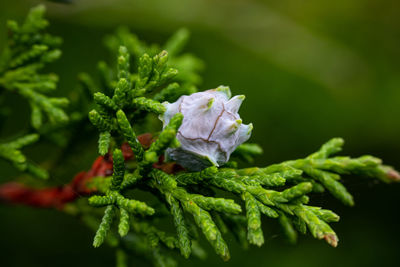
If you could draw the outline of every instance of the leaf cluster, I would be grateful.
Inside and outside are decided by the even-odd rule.
[[[65,109],[69,102],[67,98],[49,96],[56,88],[58,80],[58,76],[52,73],[42,73],[45,66],[50,63],[58,59],[61,55],[61,50],[58,48],[62,42],[61,38],[51,35],[45,31],[49,23],[43,17],[45,10],[44,6],[40,5],[31,10],[23,23],[20,24],[12,20],[7,22],[8,32],[8,40],[0,58],[0,96],[4,96],[6,92],[17,94],[23,98],[28,102],[31,109],[31,125],[34,132],[43,132],[46,123],[52,127],[56,127],[64,125],[68,122],[69,118],[64,109]],[[23,155],[20,149],[29,144],[36,142],[39,138],[39,133],[32,133],[11,141],[0,144],[0,157],[13,163],[16,168],[21,171],[26,171],[36,176],[43,178],[48,178],[47,172],[31,162]]]
[[[96,232],[93,243],[95,248],[105,243],[116,248],[117,266],[127,266],[131,255],[141,255],[159,267],[177,266],[172,254],[176,252],[188,259],[191,255],[201,258],[205,258],[205,253],[199,243],[203,238],[223,260],[229,260],[230,254],[226,237],[232,234],[245,249],[251,245],[262,246],[265,241],[262,222],[270,219],[278,222],[290,242],[295,243],[299,234],[310,234],[317,239],[322,239],[332,246],[337,246],[338,238],[330,224],[339,220],[339,216],[330,210],[309,204],[313,195],[327,191],[344,204],[350,206],[354,205],[353,197],[341,182],[343,175],[359,175],[378,179],[384,182],[400,181],[400,175],[393,168],[382,164],[381,160],[371,156],[364,156],[356,158],[335,156],[343,147],[343,139],[335,138],[327,142],[316,152],[302,159],[291,160],[263,167],[238,168],[239,163],[232,160],[220,168],[210,167],[198,172],[191,172],[180,167],[174,162],[166,162],[164,155],[166,149],[180,147],[176,136],[184,116],[178,112],[163,129],[153,130],[149,125],[166,111],[162,101],[175,102],[180,96],[195,93],[202,80],[199,72],[203,66],[202,62],[191,54],[183,53],[189,34],[186,29],[179,30],[162,46],[145,44],[126,28],[119,28],[115,34],[107,37],[105,43],[116,58],[115,63],[109,64],[103,61],[98,64],[99,80],[92,79],[88,74],[82,73],[79,77],[83,91],[93,99],[81,110],[77,110],[69,117],[64,110],[68,102],[65,98],[56,98],[48,96],[56,87],[58,77],[53,74],[42,74],[43,67],[60,56],[60,39],[45,32],[48,22],[43,18],[44,6],[39,6],[31,11],[22,25],[12,21],[8,23],[10,37],[0,61],[0,90],[18,94],[27,100],[32,109],[31,124],[33,129],[40,133],[46,123],[55,127],[74,121],[82,124],[67,124],[70,130],[86,124],[80,113],[90,106],[89,121],[99,131],[98,150],[102,160],[112,161],[113,171],[111,176],[92,178],[86,185],[88,190],[96,193],[88,198],[88,203],[79,200],[66,207],[65,211],[79,216],[85,224]],[[49,175],[27,159],[22,152],[22,148],[37,141],[40,134],[33,133],[0,145],[0,157],[7,160],[20,170],[45,178]],[[254,158],[263,152],[257,144],[243,144],[232,154],[233,158],[249,163],[254,162]],[[155,139],[149,145],[139,142],[138,134],[150,132]],[[139,192],[150,193],[155,201],[142,201]],[[163,226],[167,220],[174,226],[172,231]],[[75,138],[79,139],[81,132],[77,131]]]
[[[232,161],[220,168],[210,167],[199,172],[182,171],[169,173],[162,169],[156,168],[156,163],[162,162],[165,150],[170,147],[178,147],[179,143],[175,137],[183,118],[179,112],[158,135],[154,142],[147,149],[140,143],[134,129],[137,124],[145,124],[149,113],[160,117],[165,111],[165,107],[160,101],[168,99],[176,99],[183,93],[177,79],[181,70],[170,66],[167,51],[155,52],[153,47],[145,48],[139,40],[120,29],[116,36],[108,38],[108,44],[115,52],[117,44],[127,44],[118,48],[116,80],[109,83],[114,85],[109,94],[97,92],[93,95],[98,107],[89,113],[89,118],[99,131],[99,153],[106,156],[111,147],[115,147],[113,154],[114,172],[112,177],[101,177],[94,179],[91,185],[103,194],[90,197],[89,202],[92,206],[107,206],[104,215],[95,237],[94,245],[99,246],[112,231],[111,224],[119,212],[118,233],[122,236],[140,238],[154,253],[152,259],[156,266],[174,266],[174,261],[166,260],[167,254],[161,253],[166,249],[177,249],[183,257],[188,258],[195,253],[199,230],[218,255],[224,260],[228,260],[231,256],[224,236],[232,233],[243,247],[251,245],[261,246],[265,241],[262,226],[262,217],[276,219],[290,242],[295,243],[299,233],[304,234],[310,233],[313,237],[324,240],[334,247],[338,245],[338,237],[329,224],[340,219],[333,211],[310,205],[310,194],[328,191],[346,205],[353,205],[353,198],[340,181],[340,175],[361,175],[373,177],[389,182],[397,179],[390,173],[396,172],[390,167],[384,166],[379,159],[369,156],[354,158],[332,156],[341,150],[343,139],[334,138],[322,146],[318,151],[303,159],[282,162],[265,167],[237,168],[237,162]],[[233,156],[247,162],[253,162],[253,158],[263,152],[257,144],[243,144],[237,148]],[[131,198],[133,188],[153,193],[160,201],[163,208],[152,207],[136,199]],[[175,235],[168,234],[152,225],[158,216],[169,217],[176,229]],[[125,160],[119,147],[126,142],[134,154],[134,159]],[[182,40],[180,30],[167,44],[175,44],[170,48],[174,52],[183,45],[175,40]],[[136,66],[136,73],[131,73],[131,65]],[[131,56],[137,59],[136,63],[131,64]],[[223,191],[223,197],[218,196]]]

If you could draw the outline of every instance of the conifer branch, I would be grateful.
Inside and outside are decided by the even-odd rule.
[[[274,219],[280,224],[289,241],[295,244],[299,233],[304,234],[310,233],[314,238],[324,240],[333,247],[338,245],[338,237],[329,224],[339,221],[339,216],[330,210],[309,205],[309,194],[327,191],[344,204],[350,206],[354,204],[353,197],[341,182],[343,175],[357,175],[375,178],[387,183],[400,181],[400,174],[390,166],[383,165],[380,159],[370,156],[354,158],[334,155],[340,152],[344,142],[339,138],[331,139],[316,152],[302,159],[291,160],[263,167],[238,168],[237,160],[251,163],[263,150],[256,144],[246,143],[238,146],[232,155],[233,159],[222,166],[213,166],[197,171],[191,171],[180,166],[179,162],[168,162],[165,156],[170,149],[181,148],[177,136],[183,126],[184,113],[178,112],[171,116],[163,128],[155,131],[149,126],[152,118],[168,114],[165,101],[173,102],[183,95],[189,95],[196,92],[201,79],[199,72],[202,68],[202,61],[189,54],[182,53],[189,36],[187,29],[181,29],[162,46],[145,44],[125,28],[119,28],[115,34],[106,38],[106,45],[117,58],[112,65],[101,61],[97,67],[100,78],[99,85],[88,74],[81,74],[79,78],[86,95],[93,95],[93,107],[90,102],[89,122],[99,131],[98,150],[100,155],[89,172],[78,174],[72,183],[64,187],[38,191],[30,195],[34,199],[43,192],[58,194],[57,202],[33,201],[36,205],[45,207],[54,206],[81,218],[85,224],[96,232],[93,243],[94,248],[106,243],[116,248],[117,266],[127,266],[131,254],[140,254],[157,266],[176,266],[176,262],[166,250],[178,251],[185,258],[192,256],[204,257],[205,253],[197,242],[200,232],[217,254],[225,261],[231,257],[224,235],[232,234],[244,249],[251,245],[261,246],[265,241],[262,225],[263,221]],[[44,32],[48,22],[42,18],[44,8],[40,6],[32,10],[23,24],[9,23],[10,39],[1,59],[0,70],[0,87],[19,94],[27,99],[32,109],[31,124],[36,131],[49,124],[53,127],[64,125],[69,119],[84,122],[80,115],[68,117],[65,111],[68,101],[64,98],[54,98],[47,95],[56,88],[57,78],[54,74],[41,74],[42,67],[60,57],[60,39]],[[39,134],[30,134],[10,142],[0,144],[0,156],[10,162],[21,171],[27,171],[43,178],[49,176],[25,157],[20,149],[37,141]],[[149,205],[140,199],[135,190],[147,191],[157,197],[158,203]],[[171,220],[176,230],[171,234],[155,226],[158,219]],[[237,109],[244,97],[240,96],[230,99],[231,109]],[[222,97],[230,98],[229,88],[222,86],[215,90]],[[88,204],[75,201],[79,196],[90,195]],[[212,99],[203,106],[206,111],[215,105]],[[23,190],[27,188],[15,186],[10,189]],[[241,120],[236,120],[233,126],[237,127]],[[151,134],[138,135],[150,130]],[[44,113],[49,123],[45,121]]]
[[[58,76],[52,73],[42,73],[42,69],[48,64],[58,59],[62,55],[59,47],[62,41],[59,37],[53,36],[45,31],[49,23],[43,17],[45,10],[44,6],[40,5],[31,9],[22,25],[10,19],[7,24],[9,37],[0,58],[0,90],[2,93],[6,90],[19,95],[25,98],[31,108],[31,125],[35,131],[41,132],[46,123],[45,113],[48,123],[54,127],[68,123],[69,118],[64,109],[68,106],[69,102],[67,98],[50,97],[49,94],[53,92],[56,88],[58,80]],[[20,150],[24,146],[36,142],[39,138],[38,133],[33,133],[19,139],[6,143],[0,144],[0,157],[12,163],[18,170],[26,172],[43,179],[49,178],[47,171],[34,164],[24,156]],[[20,142],[20,146],[15,145]]]
[[[42,113],[46,114],[50,122],[55,124],[68,122],[68,117],[63,109],[68,103],[67,98],[52,98],[45,95],[55,90],[58,78],[55,74],[43,74],[39,73],[45,65],[56,60],[61,56],[61,52],[58,48],[62,41],[59,37],[55,37],[45,32],[49,22],[42,17],[45,10],[44,6],[38,6],[30,11],[24,23],[20,25],[15,21],[8,21],[8,28],[10,37],[1,57],[0,68],[0,87],[19,94],[27,100],[32,108],[32,116],[31,123],[34,128],[39,129],[43,123]]]

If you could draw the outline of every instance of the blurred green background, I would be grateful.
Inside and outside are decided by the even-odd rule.
[[[60,75],[59,95],[67,94],[77,83],[77,74],[82,71],[94,73],[98,60],[109,58],[102,43],[104,35],[110,33],[119,25],[127,25],[144,40],[150,42],[162,42],[179,27],[186,26],[193,34],[186,50],[202,58],[206,64],[202,89],[214,88],[219,85],[229,85],[234,94],[245,94],[247,98],[240,111],[245,123],[252,122],[255,126],[251,141],[259,143],[266,152],[256,163],[262,165],[303,156],[314,151],[329,138],[339,136],[347,140],[344,153],[354,156],[370,154],[383,158],[387,163],[400,168],[400,1],[392,0],[282,1],[250,0],[195,0],[189,1],[167,0],[76,0],[69,5],[46,2],[52,33],[63,37],[63,57],[50,69]],[[180,266],[314,266],[399,266],[398,252],[400,248],[399,212],[400,186],[380,184],[370,180],[350,179],[344,183],[355,196],[356,204],[354,208],[343,207],[327,194],[315,196],[314,203],[334,210],[341,215],[341,221],[333,225],[340,238],[339,248],[333,249],[323,242],[302,236],[297,246],[287,245],[276,223],[265,220],[266,245],[243,252],[229,237],[232,259],[225,264],[209,250],[209,258],[205,263],[199,260],[181,261]],[[113,266],[114,254],[106,247],[91,249],[92,233],[73,218],[53,210],[38,210],[24,207],[0,205],[0,266]],[[42,1],[14,0],[0,0],[0,49],[4,44],[6,33],[5,23],[7,19],[23,19],[29,8]],[[75,172],[89,168],[96,154],[95,142],[97,137],[93,136],[87,153],[66,166],[69,177],[57,177],[56,182],[67,182]],[[26,120],[19,114],[10,117],[1,136],[7,136],[9,129],[19,129]],[[5,164],[1,164],[0,182],[9,181],[15,173]],[[41,154],[52,154],[52,146],[42,148]],[[23,103],[17,99],[17,110],[27,110]],[[135,266],[148,266],[138,259]]]

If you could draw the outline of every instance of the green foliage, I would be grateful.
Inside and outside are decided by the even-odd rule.
[[[176,228],[179,248],[180,248],[181,255],[186,258],[189,258],[192,249],[191,248],[191,242],[190,238],[189,231],[185,222],[185,217],[184,219],[183,211],[178,201],[174,199],[171,195],[168,195],[168,199],[167,200],[170,206],[171,213],[173,217],[174,221],[174,224]]]
[[[28,160],[24,154],[21,151],[22,148],[35,142],[39,139],[39,134],[30,134],[23,137],[19,138],[7,143],[0,144],[0,157],[10,162],[19,170],[28,172],[33,175],[39,178],[46,179],[48,178],[48,174],[45,170],[40,168],[36,165]]]
[[[330,157],[334,153],[339,152],[343,142],[336,142],[340,139],[333,139],[322,146],[319,151],[304,159],[288,161],[263,168],[253,168],[238,169],[210,167],[200,172],[183,172],[172,175],[159,170],[153,169],[148,170],[145,181],[141,180],[142,184],[158,190],[160,194],[164,196],[165,202],[169,207],[176,228],[177,238],[175,247],[179,248],[182,255],[186,258],[190,256],[194,240],[190,233],[190,221],[184,216],[185,212],[191,215],[193,219],[217,254],[224,260],[228,260],[230,256],[227,244],[222,236],[229,230],[235,235],[242,246],[246,247],[248,243],[259,246],[264,243],[264,237],[262,229],[262,215],[272,219],[277,219],[289,241],[294,244],[298,237],[298,233],[305,234],[309,231],[312,236],[318,239],[322,239],[332,246],[336,247],[339,239],[328,223],[339,221],[339,217],[334,212],[317,207],[308,205],[309,198],[306,196],[313,191],[315,187],[325,188],[345,204],[351,205],[352,197],[341,183],[339,174],[362,174],[369,175],[382,169],[380,162],[369,156],[365,156],[357,158],[341,157]],[[230,199],[207,196],[188,192],[189,186],[198,186],[209,189],[215,188],[241,196],[244,202],[245,216],[241,214],[243,208]],[[334,183],[329,183],[319,177],[320,172],[334,178]],[[390,169],[382,181],[390,181]],[[283,188],[278,190],[273,188]]]
[[[113,206],[108,206],[105,211],[103,218],[99,227],[97,231],[93,242],[93,246],[95,247],[99,247],[104,241],[109,230],[110,230],[112,221],[114,216],[115,211]]]
[[[46,121],[43,115],[47,116],[48,123],[53,127],[65,124],[69,119],[64,109],[69,103],[68,99],[47,96],[57,88],[58,76],[52,73],[41,73],[42,69],[48,64],[56,60],[61,56],[61,52],[58,48],[62,41],[59,37],[52,36],[45,31],[49,23],[43,17],[45,9],[44,6],[37,6],[31,10],[23,23],[19,24],[15,21],[8,21],[7,25],[8,27],[9,37],[0,59],[0,92],[3,94],[8,91],[19,95],[27,100],[31,108],[31,126],[37,131],[41,131]],[[49,173],[27,160],[20,150],[24,146],[36,142],[40,137],[36,134],[29,134],[22,138],[0,145],[0,157],[9,161],[19,170],[28,172],[33,175],[42,178],[47,178]]]
[[[96,232],[92,246],[98,247],[104,243],[116,248],[117,266],[127,266],[131,255],[138,254],[145,257],[156,266],[176,266],[176,262],[171,256],[170,250],[178,252],[186,259],[193,255],[204,259],[204,252],[199,245],[199,231],[222,260],[229,260],[230,254],[225,238],[227,234],[232,234],[245,249],[250,245],[262,246],[265,240],[262,228],[263,220],[276,219],[290,242],[295,244],[299,233],[304,234],[310,233],[315,239],[322,239],[332,246],[337,246],[338,237],[329,224],[339,220],[339,216],[332,211],[309,205],[309,194],[327,191],[343,203],[350,206],[354,204],[353,198],[341,182],[341,175],[360,175],[379,179],[385,182],[400,181],[400,175],[393,169],[372,156],[364,156],[356,158],[333,156],[341,150],[344,141],[339,138],[332,139],[311,155],[302,159],[292,160],[264,167],[238,168],[238,162],[232,161],[220,168],[210,167],[198,172],[190,172],[181,168],[175,163],[165,162],[164,156],[166,149],[180,147],[176,136],[184,115],[177,113],[164,128],[154,133],[154,119],[166,112],[162,101],[174,101],[183,95],[196,92],[201,80],[199,73],[202,67],[201,61],[189,54],[181,54],[189,36],[187,29],[181,29],[162,46],[145,44],[125,28],[119,28],[115,34],[106,38],[106,45],[116,58],[115,64],[98,63],[99,84],[87,74],[81,74],[79,78],[85,93],[93,96],[93,102],[84,107],[91,107],[88,117],[90,122],[99,131],[98,150],[103,160],[113,161],[113,172],[111,177],[96,177],[85,185],[96,193],[89,197],[88,204],[77,203],[65,210],[80,217],[85,224]],[[38,74],[45,64],[58,58],[60,40],[43,32],[48,23],[42,17],[44,9],[39,7],[32,10],[23,26],[13,22],[8,23],[11,38],[4,52],[0,67],[0,88],[25,96],[32,108],[32,126],[39,131],[43,125],[43,114],[47,115],[49,124],[55,126],[65,125],[69,119],[64,110],[68,102],[65,98],[51,98],[46,95],[55,88],[57,79],[53,74]],[[27,171],[46,179],[47,174],[29,161],[21,152],[21,148],[39,139],[39,134],[31,134],[0,145],[0,156],[9,161],[21,171]],[[242,144],[233,154],[233,158],[249,163],[263,151],[257,144]],[[140,144],[138,134],[150,132],[156,140],[150,144]],[[158,226],[161,220],[170,220],[176,230],[171,234]],[[139,190],[153,194],[157,199],[148,204],[140,199]],[[86,121],[81,116],[81,110],[77,110],[71,117],[85,125]],[[126,156],[132,151],[134,157]],[[131,151],[126,151],[126,143]]]
[[[179,112],[162,131],[147,150],[138,141],[133,122],[144,123],[149,118],[148,114],[161,115],[165,112],[165,107],[159,101],[166,100],[174,101],[187,90],[183,91],[178,78],[181,70],[170,67],[167,51],[156,52],[156,46],[147,47],[125,29],[120,29],[115,36],[107,38],[107,43],[111,50],[118,53],[117,76],[109,96],[102,93],[96,93],[94,98],[99,107],[90,113],[90,119],[101,133],[109,132],[112,140],[106,144],[120,144],[127,142],[135,155],[135,164],[126,164],[125,176],[114,167],[114,175],[110,183],[102,191],[107,193],[120,187],[119,197],[134,188],[141,188],[149,190],[158,196],[167,207],[176,229],[176,237],[173,246],[164,244],[169,248],[178,248],[182,256],[188,258],[193,252],[196,236],[191,234],[193,221],[216,252],[224,261],[231,257],[223,235],[231,232],[244,248],[250,244],[261,246],[264,242],[264,235],[262,229],[262,215],[277,220],[291,243],[296,242],[298,233],[306,234],[308,231],[315,238],[324,240],[332,246],[337,246],[338,238],[328,223],[339,221],[339,216],[331,211],[308,205],[309,199],[307,194],[327,190],[346,205],[353,205],[353,198],[339,180],[341,174],[358,174],[377,177],[384,181],[390,181],[390,170],[375,158],[368,156],[357,158],[331,156],[340,151],[344,140],[335,138],[325,144],[315,153],[303,159],[289,161],[265,167],[237,168],[234,161],[220,168],[210,167],[199,172],[190,172],[186,171],[170,174],[152,167],[163,155],[166,148],[180,146],[175,137],[183,118]],[[262,149],[256,144],[243,144],[234,152],[233,157],[246,162],[253,162],[254,157],[262,153]],[[175,57],[186,37],[186,30],[181,30],[165,45],[172,50]],[[147,241],[153,249],[162,248],[157,230],[150,231],[147,226],[145,231]],[[138,227],[128,227],[126,222],[129,215],[126,211],[121,210],[119,233],[126,236],[128,229],[139,231]],[[214,189],[235,195],[243,200],[243,206],[228,198],[217,197]],[[117,197],[112,197],[106,193],[106,201],[102,198],[98,200],[98,205],[118,205]],[[114,166],[119,166],[123,161],[114,156]],[[98,196],[90,197],[91,205],[96,205]],[[137,65],[137,73],[130,73],[130,66]],[[131,56],[136,59],[135,63],[129,64]],[[126,45],[117,49],[117,43]],[[387,169],[384,175],[375,175]],[[140,222],[147,225],[151,219]],[[106,149],[99,149],[104,153]],[[157,208],[154,215],[158,214]]]
[[[2,55],[0,65],[0,86],[5,89],[19,94],[28,101],[32,109],[32,114],[31,123],[34,128],[39,129],[43,123],[43,113],[46,114],[50,122],[55,124],[68,122],[68,117],[62,108],[69,104],[67,98],[53,98],[46,95],[56,89],[56,84],[59,78],[54,74],[42,74],[38,72],[46,65],[60,58],[61,52],[58,48],[61,43],[61,39],[44,32],[49,22],[43,18],[45,9],[43,5],[33,8],[22,25],[20,25],[15,21],[8,21],[9,39],[7,45]]]
[[[121,236],[125,236],[129,229],[129,219],[131,213],[137,214],[148,215],[154,214],[154,209],[148,206],[143,202],[126,198],[120,194],[122,181],[123,182],[125,170],[125,164],[124,157],[120,149],[115,149],[113,155],[113,174],[109,188],[104,196],[98,196],[96,195],[89,198],[89,203],[93,206],[99,207],[103,206],[107,206],[101,223],[95,237],[94,246],[97,247],[103,243],[114,217],[114,210],[117,206],[120,210],[120,214],[119,233]]]

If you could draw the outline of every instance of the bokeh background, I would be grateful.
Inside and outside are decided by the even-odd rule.
[[[253,122],[254,126],[252,141],[261,144],[266,153],[256,161],[259,166],[303,156],[312,152],[331,137],[342,136],[346,141],[344,153],[354,156],[372,154],[385,159],[386,163],[400,168],[400,2],[395,0],[277,1],[257,0],[112,0],[75,0],[68,5],[51,2],[20,0],[0,0],[0,49],[4,44],[6,33],[5,23],[7,19],[22,19],[30,7],[40,2],[45,3],[48,8],[47,16],[51,23],[50,32],[64,38],[62,59],[52,65],[51,70],[60,75],[59,95],[66,94],[77,85],[77,74],[82,71],[94,73],[98,61],[109,57],[102,43],[104,35],[111,33],[118,25],[127,25],[146,42],[162,42],[177,29],[183,26],[191,30],[192,36],[186,50],[202,58],[205,63],[203,89],[214,88],[219,85],[229,85],[234,94],[245,94],[247,98],[240,111],[245,123]],[[355,196],[356,205],[353,209],[341,206],[327,194],[315,196],[315,202],[340,214],[341,221],[333,225],[340,238],[339,246],[335,249],[320,241],[307,237],[301,237],[297,246],[292,246],[286,243],[276,224],[265,221],[266,245],[243,252],[232,240],[227,240],[230,245],[232,260],[225,264],[210,251],[208,261],[181,260],[180,266],[343,266],[399,266],[399,218],[400,186],[380,184],[367,179],[350,179],[344,183]],[[25,207],[0,205],[0,266],[10,267],[19,266],[113,266],[114,253],[106,247],[95,249],[91,248],[93,234],[73,218],[53,210],[39,210]],[[86,145],[84,155],[62,165],[68,177],[57,177],[54,183],[66,182],[78,171],[88,169],[96,153],[94,135]],[[0,136],[19,128],[25,121],[23,114],[28,108],[15,98],[20,113],[10,117]],[[0,164],[0,182],[9,181],[15,174],[7,164]],[[39,154],[52,155],[52,146],[44,146]],[[138,259],[135,266],[148,266]]]

